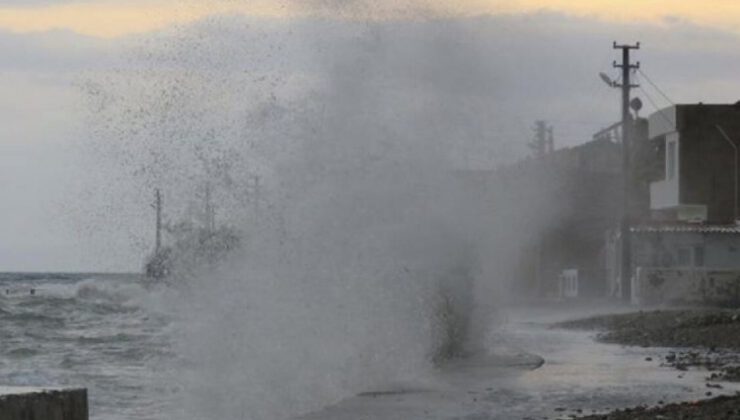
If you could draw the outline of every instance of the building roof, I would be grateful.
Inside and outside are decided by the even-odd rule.
[[[703,103],[687,104],[677,104],[657,111],[649,116],[649,138],[652,139],[670,133],[686,129],[688,125],[696,125],[699,120],[703,124],[712,126],[718,123],[725,123],[736,120],[740,111],[740,100],[736,103],[732,104],[707,104]]]
[[[676,224],[672,225],[650,225],[634,226],[629,230],[633,233],[689,233],[712,234],[740,234],[740,226],[736,225],[704,225],[698,224],[694,225],[688,224]]]

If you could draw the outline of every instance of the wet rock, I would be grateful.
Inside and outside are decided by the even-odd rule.
[[[740,418],[740,396],[733,397],[719,397],[709,400],[667,405],[662,407],[650,408],[640,407],[633,409],[617,410],[606,415],[592,415],[578,418],[584,420],[654,420],[658,419],[681,420],[735,420]]]
[[[599,331],[597,337],[600,342],[646,347],[669,347],[675,349],[662,356],[661,365],[681,371],[700,369],[709,372],[708,381],[740,381],[740,310],[708,309],[689,309],[664,311],[644,311],[628,314],[601,316],[557,324],[555,327],[594,330]],[[607,415],[593,415],[582,418],[586,419],[633,420],[654,419],[740,419],[740,396],[716,398],[708,401],[666,405],[660,400],[657,408],[651,409],[644,406],[615,411]],[[723,389],[722,385],[715,383],[706,383],[708,389]],[[713,396],[713,391],[706,391],[707,398]],[[653,361],[653,357],[646,357],[645,361]],[[677,378],[683,378],[685,374],[679,373]]]

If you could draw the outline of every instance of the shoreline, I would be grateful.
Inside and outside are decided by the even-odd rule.
[[[705,372],[706,399],[680,402],[666,402],[653,406],[640,406],[616,409],[610,413],[571,418],[593,420],[695,419],[700,420],[740,419],[740,394],[716,396],[717,392],[729,384],[737,384],[740,380],[740,310],[703,308],[688,309],[671,309],[633,312],[609,315],[600,315],[552,324],[550,328],[596,332],[596,342],[626,346],[656,349],[662,355],[655,358],[648,357],[645,361],[657,363],[661,366],[674,369],[680,379],[687,370]]]

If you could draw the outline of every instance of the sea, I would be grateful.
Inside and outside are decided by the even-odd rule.
[[[179,391],[175,374],[182,366],[172,344],[173,317],[165,311],[159,301],[159,291],[145,283],[140,275],[133,274],[3,273],[0,277],[0,385],[15,386],[71,386],[88,388],[92,419],[104,420],[163,419],[163,413],[172,413],[175,398]]]
[[[302,412],[315,411],[304,419],[343,420],[359,418],[377,420],[428,420],[433,412],[434,418],[504,420],[516,418],[562,418],[562,406],[602,413],[612,407],[698,399],[705,394],[705,372],[677,372],[646,360],[659,357],[661,350],[612,346],[595,342],[588,332],[557,330],[548,327],[554,316],[546,310],[522,309],[511,311],[511,318],[494,337],[496,346],[519,358],[522,349],[544,356],[546,363],[538,369],[489,363],[489,359],[455,361],[435,372],[434,376],[412,384],[359,388],[370,392],[334,405],[324,396],[310,399],[312,409],[285,409],[286,402],[334,381],[338,371],[329,364],[316,367],[324,382],[304,387],[299,366],[317,362],[306,350],[311,345],[302,338],[290,350],[270,345],[271,354],[246,364],[238,359],[243,353],[230,354],[248,345],[238,340],[231,346],[217,334],[219,346],[208,346],[210,356],[225,360],[230,373],[246,372],[254,382],[239,382],[222,369],[199,371],[182,354],[182,342],[177,345],[181,312],[172,307],[171,288],[146,282],[140,275],[132,274],[0,273],[0,385],[48,387],[70,386],[88,388],[91,420],[288,419]],[[204,384],[195,394],[187,392],[188,376]],[[210,399],[215,405],[198,414],[188,400],[207,406]],[[352,374],[353,366],[339,362],[340,371]],[[327,353],[336,345],[323,340],[320,347]],[[737,387],[728,385],[717,394],[740,391]],[[272,358],[287,369],[270,368]],[[274,390],[271,401],[261,390]],[[297,353],[297,366],[288,355]],[[367,377],[367,371],[359,371],[356,376]],[[230,393],[224,384],[233,385]],[[267,341],[265,333],[259,343]]]

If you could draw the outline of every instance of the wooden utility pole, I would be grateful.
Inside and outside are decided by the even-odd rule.
[[[633,128],[633,123],[630,111],[630,90],[639,86],[631,83],[631,70],[640,68],[640,63],[632,64],[630,60],[630,51],[640,49],[640,43],[633,45],[618,45],[615,41],[612,48],[622,50],[622,64],[613,63],[613,67],[622,69],[622,83],[614,85],[622,89],[622,137],[623,207],[620,225],[621,239],[621,264],[620,277],[622,298],[627,301],[631,301],[632,254],[630,224],[631,224],[630,197],[632,183],[631,168],[631,144]]]

